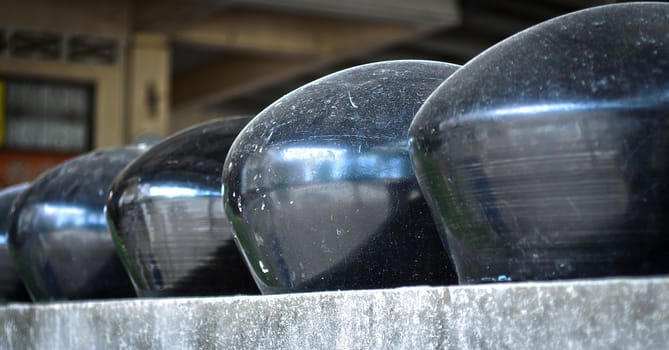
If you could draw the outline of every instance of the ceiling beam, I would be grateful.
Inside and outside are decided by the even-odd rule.
[[[406,45],[407,48],[440,56],[459,57],[467,60],[470,59],[496,43],[494,40],[490,40],[474,34],[465,30],[455,30],[453,31],[447,31],[434,35],[416,40]]]
[[[431,26],[443,23],[453,23],[459,19],[459,8],[456,0],[414,0],[410,2],[403,0],[283,0],[279,1],[271,0],[143,0],[139,1],[131,1],[132,9],[132,27],[135,31],[168,33],[173,33],[193,24],[201,21],[223,10],[231,8],[247,8],[267,11],[276,14],[281,13],[294,15],[299,14],[308,14],[339,18],[355,18],[366,21],[373,20],[387,21],[414,25]]]
[[[623,2],[619,0],[543,0],[546,2],[558,5],[570,7],[574,9],[582,9],[590,7],[598,6],[620,2]]]
[[[462,27],[476,34],[484,35],[490,38],[494,37],[502,39],[535,25],[536,21],[526,19],[506,14],[503,14],[488,10],[479,10],[475,11],[468,11],[463,14],[463,18]]]
[[[85,34],[91,36],[111,37],[121,40],[125,40],[128,30],[129,20],[128,16],[129,8],[127,1],[99,0],[30,0],[12,1],[0,1],[1,8],[0,15],[0,26],[5,28],[64,33],[71,34]]]
[[[404,23],[366,21],[358,19],[347,19],[307,14],[291,14],[280,12],[274,12],[264,9],[236,8],[222,11],[218,14],[174,33],[171,38],[175,43],[206,46],[222,49],[230,49],[287,55],[324,56],[355,48],[357,44],[379,41],[386,41],[416,32],[417,27]]]
[[[236,0],[231,3],[242,4],[247,6],[252,5],[283,11],[322,14],[350,18],[386,20],[416,24],[431,25],[445,22],[450,23],[457,21],[459,17],[457,1],[449,0],[415,0],[409,1],[401,0],[287,0]]]
[[[174,73],[172,83],[172,111],[175,116],[191,113],[212,104],[221,102],[319,69],[323,69],[342,61],[415,39],[441,29],[456,25],[457,21],[427,27],[407,24],[339,18],[309,14],[292,14],[272,12],[268,10],[228,9],[210,19],[190,26],[173,35],[173,41],[194,45],[204,45],[225,49],[219,59]]]
[[[132,30],[138,32],[155,32],[167,34],[174,32],[205,19],[226,6],[227,2],[223,1],[207,0],[139,0],[137,1],[131,1],[131,20]]]
[[[286,79],[307,69],[313,64],[312,60],[307,58],[285,57],[270,58],[263,56],[238,53],[229,53],[219,59],[209,63],[198,66],[174,75],[172,81],[172,94],[173,114],[187,113],[225,99],[231,98],[277,82]]]

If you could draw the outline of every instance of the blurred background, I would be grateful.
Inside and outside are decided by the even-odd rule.
[[[389,59],[429,59],[461,64],[497,42],[517,32],[547,19],[584,8],[617,1],[545,0],[500,1],[496,0],[140,0],[28,0],[16,1],[0,0],[3,6],[0,12],[0,187],[31,180],[43,171],[68,158],[92,149],[134,142],[152,142],[191,125],[218,117],[256,114],[276,99],[305,83],[332,72],[355,65]]]

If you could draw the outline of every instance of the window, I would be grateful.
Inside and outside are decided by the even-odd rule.
[[[36,80],[9,77],[0,80],[0,92],[5,104],[0,104],[0,142],[3,149],[42,151],[53,152],[83,152],[91,149],[92,144],[93,98],[94,89],[93,84]]]

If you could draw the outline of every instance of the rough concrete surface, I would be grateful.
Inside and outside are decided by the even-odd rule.
[[[211,298],[151,299],[118,301],[41,304],[14,304],[0,308],[0,347],[6,349],[209,349],[417,349],[666,349],[669,345],[669,278],[646,278],[540,283],[499,284],[449,287],[417,287],[393,289],[266,296],[246,296]]]

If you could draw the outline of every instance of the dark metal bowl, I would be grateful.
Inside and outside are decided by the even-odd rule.
[[[0,300],[5,301],[29,301],[30,299],[24,286],[17,273],[10,255],[8,245],[8,225],[10,209],[14,201],[29,185],[28,183],[22,183],[3,189],[0,193]]]
[[[118,257],[106,224],[104,210],[109,186],[116,175],[132,160],[144,151],[143,147],[129,146],[95,151],[72,159],[41,175],[16,200],[10,217],[9,244],[17,269],[34,301],[131,297],[135,295],[129,278]]]
[[[216,120],[196,126],[175,135],[154,146],[125,169],[114,181],[108,203],[108,220],[120,253],[132,278],[139,297],[217,295],[247,293],[258,294],[257,289],[233,241],[232,229],[224,214],[221,199],[221,178],[223,163],[233,140],[250,118],[242,117]]]
[[[441,244],[427,206],[420,192],[409,160],[407,131],[414,114],[432,91],[458,67],[450,64],[426,61],[391,61],[360,66],[341,71],[312,82],[279,99],[253,119],[235,140],[224,165],[224,207],[233,224],[238,243],[261,291],[267,293],[391,287],[422,284],[447,284],[455,281],[451,264]]]
[[[489,49],[465,65],[436,90],[420,110],[411,127],[413,163],[422,189],[428,197],[434,216],[440,220],[441,232],[448,245],[462,283],[658,274],[669,273],[669,3],[633,3],[598,7],[556,18],[522,32]]]

